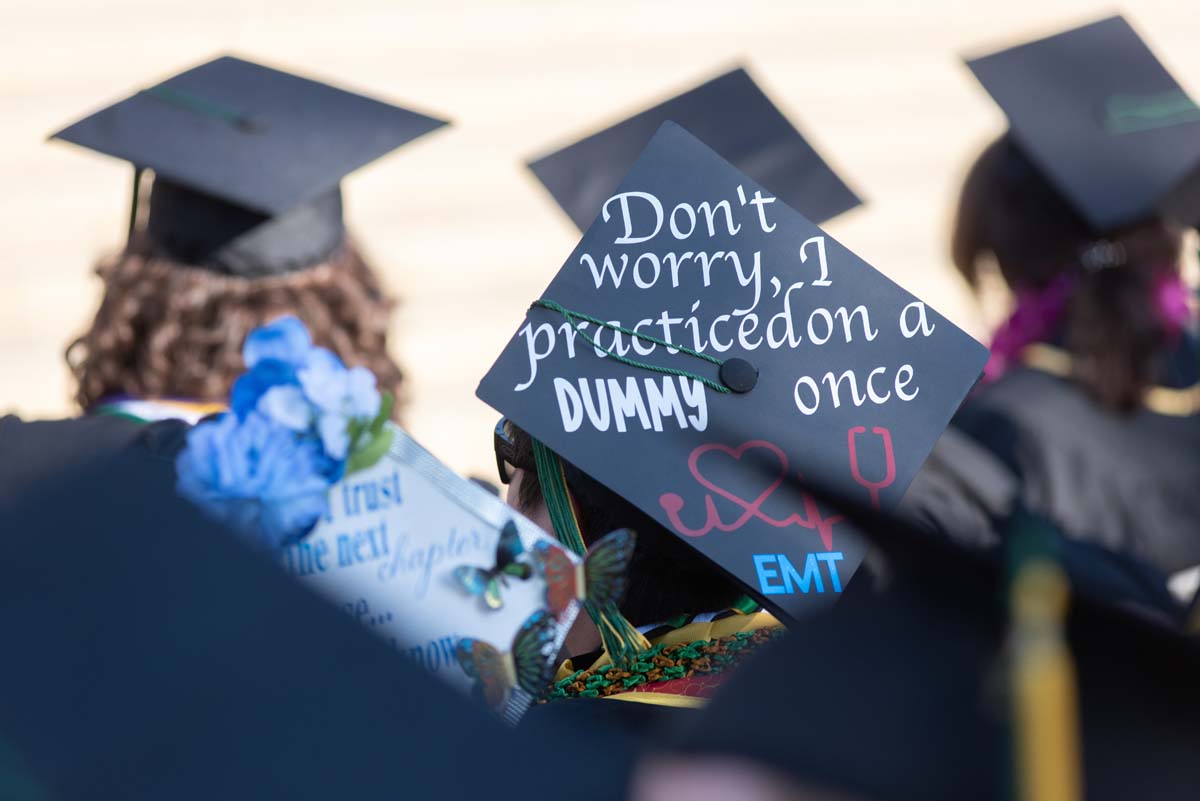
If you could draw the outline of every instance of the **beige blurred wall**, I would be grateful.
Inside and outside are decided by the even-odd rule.
[[[743,61],[772,97],[869,203],[829,224],[832,235],[978,336],[986,330],[979,309],[950,269],[944,252],[949,205],[962,171],[978,147],[1003,128],[1003,119],[961,64],[958,56],[1098,18],[1115,7],[1076,0],[1010,0],[1002,3],[878,0],[747,2],[555,2],[551,0],[446,2],[223,0],[183,3],[155,0],[4,0],[0,5],[0,217],[6,240],[0,254],[0,408],[34,418],[73,414],[61,351],[96,307],[98,286],[88,267],[98,255],[121,246],[129,191],[129,166],[61,143],[47,144],[44,136],[76,117],[225,50],[454,119],[454,125],[406,147],[346,181],[350,221],[389,284],[404,300],[395,328],[396,352],[411,376],[408,428],[433,451],[459,470],[491,475],[490,431],[497,415],[473,397],[476,383],[573,245],[578,233],[521,165],[523,160]],[[1200,85],[1200,13],[1183,0],[1140,0],[1122,8],[1185,85]]]

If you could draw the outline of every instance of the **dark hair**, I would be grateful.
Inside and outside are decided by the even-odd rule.
[[[637,533],[637,544],[629,570],[630,584],[619,610],[636,626],[649,625],[683,614],[692,614],[729,608],[741,597],[743,591],[701,555],[636,507],[563,459],[567,486],[575,500],[586,545],[617,528],[631,528]],[[534,462],[532,437],[526,432],[509,423],[515,465],[526,468],[519,489],[518,504],[520,509],[529,510],[544,502]]]
[[[1044,288],[1061,275],[1071,275],[1075,282],[1065,313],[1062,335],[1073,358],[1074,379],[1099,403],[1108,409],[1127,410],[1137,407],[1159,368],[1156,358],[1164,347],[1166,331],[1154,307],[1153,288],[1164,272],[1178,273],[1182,244],[1182,231],[1157,219],[1100,235],[1094,232],[1019,149],[1007,134],[989,145],[972,166],[961,190],[952,237],[952,255],[955,265],[973,287],[977,284],[981,260],[993,258],[1008,286],[1014,290]],[[1080,257],[1101,240],[1112,244],[1115,251],[1124,254],[1124,264],[1103,269],[1084,269]]]
[[[88,330],[68,347],[65,358],[77,382],[75,399],[84,410],[109,396],[174,397],[211,402],[226,402],[234,380],[244,369],[240,348],[251,330],[287,313],[304,320],[317,344],[330,348],[349,365],[366,367],[374,373],[381,387],[398,395],[403,373],[387,352],[387,334],[394,302],[385,294],[378,279],[349,240],[323,264],[279,276],[251,279],[223,276],[207,269],[184,266],[151,254],[143,237],[134,237],[138,244],[99,264],[95,270],[105,285],[101,304]]]

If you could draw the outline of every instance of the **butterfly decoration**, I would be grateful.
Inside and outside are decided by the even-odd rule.
[[[627,570],[635,548],[636,536],[631,529],[619,529],[611,532],[591,546],[581,565],[573,560],[562,547],[541,540],[534,545],[534,556],[547,583],[546,599],[548,607],[555,616],[560,615],[574,601],[589,601],[599,606],[619,602],[627,587]]]
[[[496,564],[491,568],[483,568],[475,566],[459,566],[453,569],[453,577],[467,592],[474,596],[481,596],[488,608],[495,610],[502,608],[501,587],[507,587],[507,577],[512,577],[522,580],[530,579],[533,571],[529,564],[517,561],[518,557],[525,551],[515,524],[510,520],[501,530],[496,552]]]
[[[557,623],[554,617],[544,610],[538,610],[525,621],[514,638],[511,652],[502,652],[489,643],[471,638],[461,638],[456,644],[455,654],[460,665],[469,677],[475,680],[477,691],[481,692],[487,704],[495,710],[501,711],[512,687],[519,687],[535,698],[540,698],[545,692],[553,675],[556,652],[555,639]]]

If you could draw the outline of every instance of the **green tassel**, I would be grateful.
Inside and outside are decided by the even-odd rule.
[[[583,558],[586,554],[586,546],[574,516],[568,490],[562,475],[561,461],[557,455],[538,440],[532,439],[536,467],[543,496],[557,539],[577,555]]]
[[[135,165],[131,198],[131,202],[127,233],[127,241],[126,248],[131,249],[136,231],[137,225],[140,202],[140,192],[144,168]]]
[[[542,493],[555,534],[559,541],[580,557],[586,557],[587,549],[574,512],[563,472],[561,458],[537,439],[532,439],[534,458]],[[610,602],[600,606],[585,598],[583,607],[599,631],[604,648],[615,665],[623,668],[634,662],[639,654],[651,647],[649,642],[623,615],[615,604]]]

